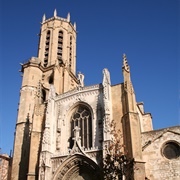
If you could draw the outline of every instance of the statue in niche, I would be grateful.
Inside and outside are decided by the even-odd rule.
[[[60,130],[57,134],[57,138],[56,143],[57,150],[60,150],[61,136],[61,132]]]

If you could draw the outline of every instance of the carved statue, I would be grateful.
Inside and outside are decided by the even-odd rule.
[[[77,126],[76,125],[73,131],[74,131],[74,139],[73,137],[74,142],[78,142],[79,145],[81,145],[81,141],[80,132],[80,128]]]

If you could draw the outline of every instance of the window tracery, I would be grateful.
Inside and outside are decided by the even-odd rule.
[[[86,107],[82,105],[76,107],[73,112],[71,118],[71,140],[74,136],[74,131],[75,127],[76,127],[80,128],[81,146],[85,148],[91,148],[92,146],[92,119],[90,110]],[[70,148],[72,148],[72,143],[70,143]]]

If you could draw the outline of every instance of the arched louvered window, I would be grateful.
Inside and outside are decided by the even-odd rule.
[[[69,68],[71,71],[72,61],[72,36],[70,36],[70,40],[69,53]]]
[[[75,136],[74,132],[75,128],[76,127],[80,128],[80,133],[79,133],[81,141],[81,146],[87,148],[91,148],[92,146],[92,119],[90,110],[85,106],[83,105],[79,105],[81,106],[76,107],[73,111],[71,118],[71,138],[69,139],[73,139]],[[72,142],[70,145],[70,148],[72,148],[73,144]]]
[[[59,31],[58,38],[58,42],[57,53],[57,57],[59,64],[62,64],[63,62],[62,58],[63,46],[63,31]]]
[[[50,42],[50,31],[47,31],[46,37],[45,48],[44,61],[44,66],[45,68],[48,64],[49,48]]]

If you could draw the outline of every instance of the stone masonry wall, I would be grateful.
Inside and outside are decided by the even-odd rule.
[[[170,159],[166,157],[163,151],[163,150],[167,143],[173,143],[177,144],[178,149],[177,153],[180,155],[180,125],[178,128],[178,126],[176,127],[172,127],[164,129],[153,131],[147,132],[142,134],[142,142],[143,154],[143,158],[146,163],[145,162],[146,173],[146,177],[151,180],[179,180],[180,178],[180,156]],[[170,152],[169,150],[168,153]]]

